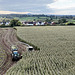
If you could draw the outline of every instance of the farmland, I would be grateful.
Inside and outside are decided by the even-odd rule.
[[[4,62],[6,58],[5,56],[6,56],[5,52],[1,47],[0,45],[0,69],[4,63]]]
[[[75,27],[73,26],[54,26],[56,27],[50,26],[52,27],[48,26],[41,26],[39,27],[17,27],[17,34],[21,39],[25,39],[24,40],[37,46],[40,48],[40,51],[35,51],[29,52],[27,51],[23,52],[23,57],[20,61],[7,71],[6,75],[75,75]]]
[[[34,21],[34,20],[38,21],[39,20],[44,21],[48,18],[50,17],[21,17],[23,18],[14,17],[15,19],[19,19],[21,21]]]
[[[0,28],[0,75],[4,75],[7,70],[13,65],[17,63],[17,61],[13,62],[12,60],[11,53],[12,55],[11,47],[14,43],[14,45],[18,45],[17,46],[19,50],[18,50],[21,55],[22,51],[23,51],[27,50],[25,49],[26,47],[20,43],[20,40],[19,42],[17,38],[16,37],[15,31],[16,32],[13,28]]]
[[[2,32],[0,28],[0,69],[4,63],[4,62],[6,58],[6,54],[2,47],[1,42],[2,38],[1,40],[2,34]]]

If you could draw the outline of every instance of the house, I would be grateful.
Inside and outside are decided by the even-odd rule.
[[[55,22],[51,22],[51,25],[55,25]]]
[[[40,22],[39,21],[40,25],[44,25],[44,22]]]
[[[45,25],[45,22],[36,22],[36,25]]]
[[[36,22],[36,25],[40,25],[40,23],[38,22]]]
[[[4,22],[0,22],[0,25],[4,24],[2,23]]]
[[[33,20],[33,25],[36,26],[36,22],[34,21]]]
[[[34,25],[33,22],[25,22],[25,25],[33,26]]]
[[[5,24],[6,26],[10,24],[10,22],[6,22]]]
[[[33,26],[41,25],[45,25],[45,22],[40,22],[42,21],[38,22],[34,21],[28,22],[24,21],[26,22],[20,22],[24,25],[28,25],[31,26],[35,25]]]

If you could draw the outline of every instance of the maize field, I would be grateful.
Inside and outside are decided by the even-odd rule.
[[[12,67],[7,71],[5,75],[75,75],[75,27],[73,26],[34,26],[30,27],[16,27],[17,29],[17,35],[22,39],[26,41],[35,45],[40,48],[40,51],[27,51],[23,52],[23,58],[19,61]]]

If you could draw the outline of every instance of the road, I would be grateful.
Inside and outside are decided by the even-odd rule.
[[[12,44],[13,45],[17,45],[18,47],[19,52],[22,54],[22,52],[26,50],[26,46],[24,45],[17,39],[16,34],[16,30],[12,28],[0,28],[0,30],[2,33],[0,37],[1,41],[1,43],[0,43],[3,49],[4,51],[5,49],[6,56],[7,56],[2,65],[0,69],[0,75],[2,75],[12,66],[14,65],[12,64],[16,64],[17,61],[15,61],[13,62],[11,58],[11,52],[12,54],[11,49]]]

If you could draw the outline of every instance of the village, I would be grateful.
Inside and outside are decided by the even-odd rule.
[[[55,22],[51,22],[39,21],[20,21],[23,26],[40,26],[51,25],[55,25]],[[6,22],[0,22],[0,27],[2,25],[9,26],[10,25],[10,21]]]
[[[51,22],[39,21],[24,21],[20,22],[24,25],[35,26],[41,26],[50,25],[54,25],[55,23],[56,22]]]
[[[13,21],[14,20],[15,23],[13,23],[13,26],[62,26],[63,25],[65,26],[65,25],[75,25],[75,16],[63,16],[63,15],[62,16],[53,16],[53,15],[49,15],[49,16],[48,15],[20,15],[19,13],[17,16],[15,13],[14,15],[9,15],[9,18],[8,15],[4,15],[4,16],[3,15],[0,15],[1,18],[0,18],[0,26],[11,26],[11,21]],[[19,24],[15,24],[16,22],[18,22]],[[15,21],[17,21],[15,22]]]

